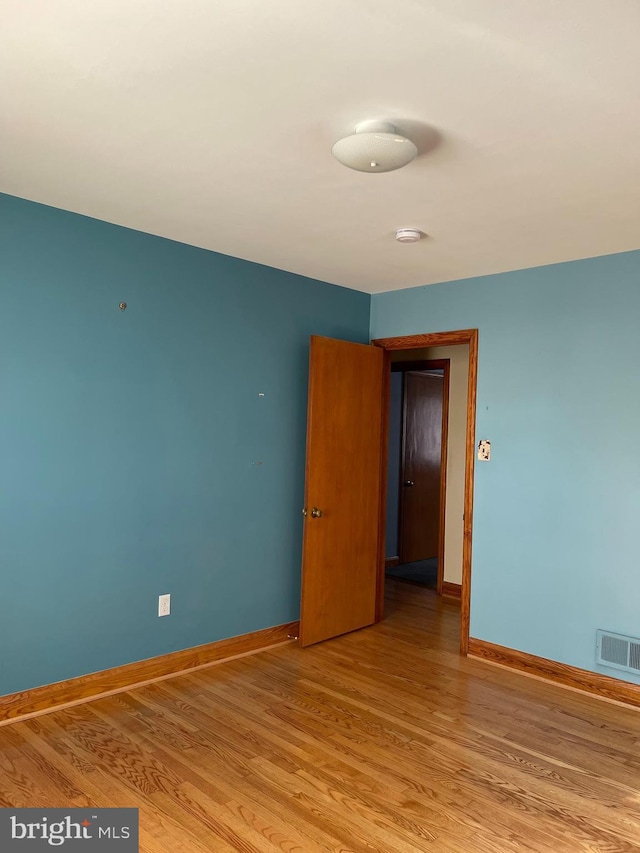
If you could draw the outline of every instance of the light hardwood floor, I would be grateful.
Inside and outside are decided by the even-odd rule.
[[[204,853],[221,851],[308,853],[312,851],[406,853],[433,851],[472,853],[640,850],[640,714],[458,656],[459,604],[393,580],[388,583],[387,619],[378,626],[301,651],[295,644],[59,712],[0,728],[0,806],[132,806],[140,808],[141,850],[150,853]]]

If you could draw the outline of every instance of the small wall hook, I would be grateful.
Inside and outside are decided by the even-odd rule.
[[[127,307],[127,303],[125,302],[121,302],[119,305],[120,310],[124,312]]]

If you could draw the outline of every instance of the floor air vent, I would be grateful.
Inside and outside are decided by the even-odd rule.
[[[597,644],[596,653],[596,663],[634,673],[640,674],[640,639],[616,634],[598,629],[596,633]]]

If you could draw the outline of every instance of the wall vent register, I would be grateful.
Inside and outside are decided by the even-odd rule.
[[[599,629],[596,633],[596,663],[636,674],[640,674],[640,638],[636,638],[617,634]]]

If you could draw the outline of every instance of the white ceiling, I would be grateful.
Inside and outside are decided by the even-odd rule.
[[[357,289],[375,292],[639,248],[640,244],[640,3],[630,0],[324,0],[5,0],[0,5],[0,191]],[[350,171],[331,158],[331,145],[363,119],[390,118],[418,144],[421,156],[402,171],[375,175]],[[395,229],[408,226],[419,228],[430,236],[414,246],[395,243]]]

